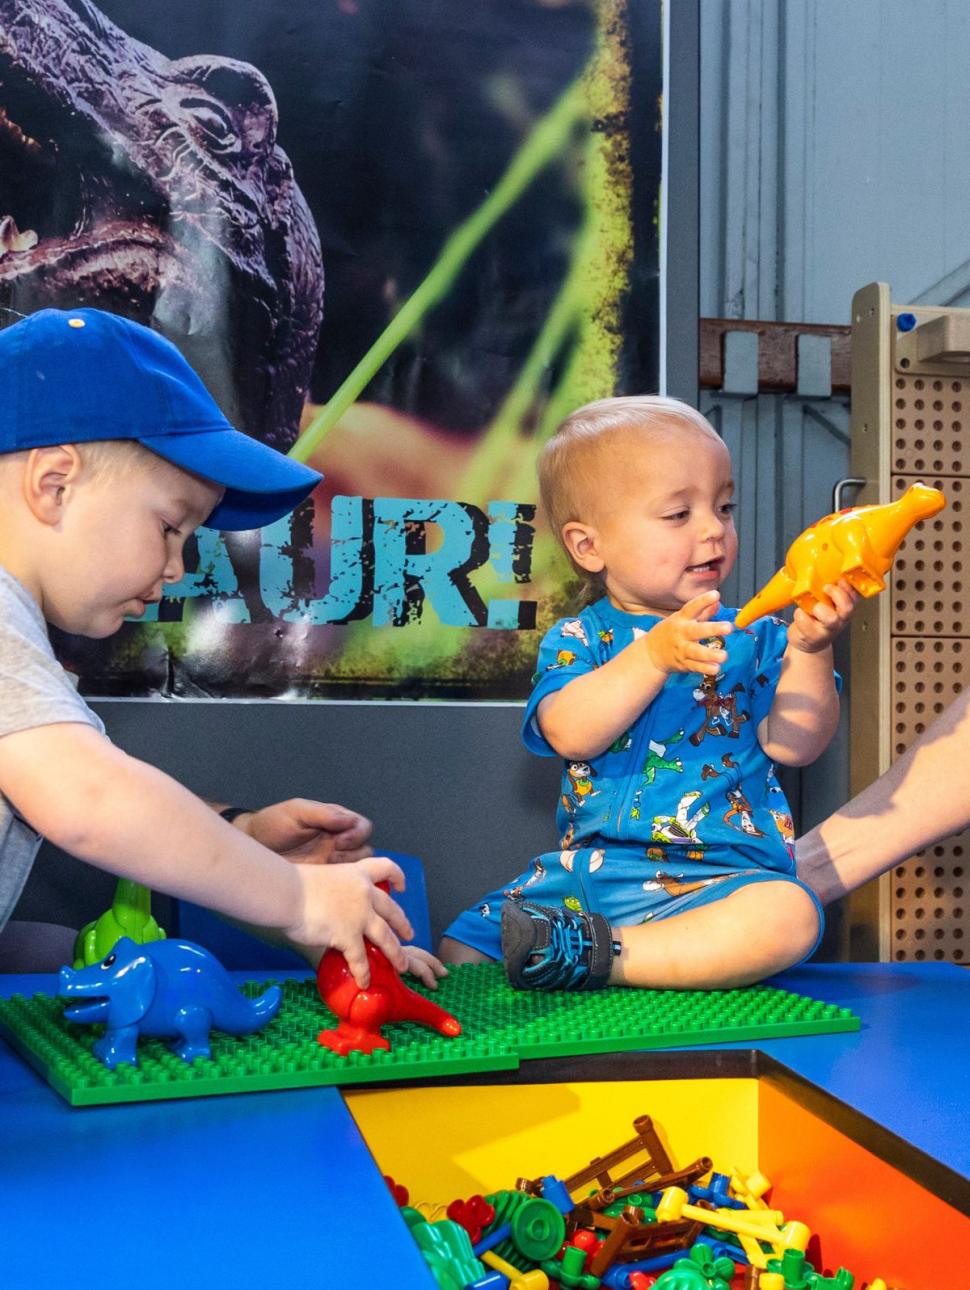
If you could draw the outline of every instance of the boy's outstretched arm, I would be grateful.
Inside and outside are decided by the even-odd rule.
[[[388,858],[372,858],[353,865],[292,864],[220,818],[205,803],[162,772],[125,754],[92,728],[82,723],[57,723],[0,737],[0,791],[35,829],[59,847],[96,866],[180,898],[189,899],[242,922],[275,931],[303,953],[329,945],[343,952],[359,986],[370,984],[363,937],[373,942],[400,972],[408,963],[398,938],[414,934],[401,908],[374,884],[386,880],[397,890],[403,889],[403,874]]]
[[[858,601],[858,594],[844,581],[824,588],[833,605],[816,604],[811,614],[797,608],[789,633],[780,676],[770,711],[758,728],[758,737],[765,754],[780,765],[807,766],[825,750],[837,729],[841,705],[835,684],[832,642],[848,623]]]

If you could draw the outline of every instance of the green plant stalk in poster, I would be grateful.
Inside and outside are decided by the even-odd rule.
[[[599,0],[597,46],[588,67],[532,131],[485,202],[452,234],[428,275],[302,435],[290,455],[308,460],[381,366],[451,288],[477,247],[532,182],[552,163],[574,165],[584,215],[573,241],[567,274],[513,386],[480,439],[455,493],[460,500],[484,507],[492,499],[527,501],[536,497],[535,463],[539,450],[565,415],[585,402],[614,393],[621,336],[621,312],[633,257],[632,176],[629,151],[630,65],[626,33],[627,0]],[[467,648],[473,630],[442,626],[427,605],[420,621],[382,630],[364,622],[347,626],[342,656],[321,669],[321,680],[433,673],[438,680],[463,672],[458,655]],[[550,534],[540,526],[535,540],[529,596],[544,603],[548,620],[564,609],[563,585],[566,567]],[[514,656],[534,654],[534,639],[508,631],[494,665],[504,672]],[[484,600],[509,594],[489,565],[471,578]],[[549,370],[558,360],[561,370],[553,388],[543,389]],[[586,138],[576,141],[584,123]]]

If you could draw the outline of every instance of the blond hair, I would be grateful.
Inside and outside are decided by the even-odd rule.
[[[602,574],[590,574],[575,563],[562,539],[563,527],[571,521],[582,521],[589,511],[590,468],[599,452],[618,434],[631,429],[662,430],[669,428],[671,422],[678,422],[719,438],[716,431],[699,411],[681,400],[655,395],[607,397],[584,405],[565,419],[542,449],[537,466],[541,502],[551,529],[582,583],[581,600],[588,602],[602,594]]]
[[[92,475],[101,475],[108,472],[124,473],[139,464],[150,466],[162,460],[157,454],[136,440],[130,439],[77,442],[75,446]],[[33,448],[25,448],[0,455],[0,469],[25,462]]]
[[[156,465],[162,458],[135,439],[118,439],[116,440],[95,440],[76,444],[86,466],[96,475],[110,472],[115,473],[125,473],[137,465],[149,467]]]

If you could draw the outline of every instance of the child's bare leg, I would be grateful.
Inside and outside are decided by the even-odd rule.
[[[722,899],[662,920],[613,930],[622,947],[613,962],[609,983],[654,988],[693,989],[731,988],[756,982],[801,960],[812,948],[818,936],[819,916],[810,895],[794,883],[781,881],[757,881],[741,887]]]
[[[446,936],[441,939],[438,949],[437,956],[442,962],[453,965],[489,963],[496,961],[478,950],[464,943]]]

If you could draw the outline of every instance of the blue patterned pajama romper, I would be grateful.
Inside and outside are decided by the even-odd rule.
[[[769,617],[724,638],[728,657],[722,672],[713,678],[694,673],[674,673],[636,722],[603,753],[587,762],[565,762],[557,814],[560,848],[533,858],[527,870],[459,915],[444,934],[500,960],[500,917],[503,900],[520,899],[604,914],[612,926],[631,926],[674,915],[723,898],[746,883],[780,879],[805,887],[796,877],[791,812],[772,765],[759,743],[756,730],[771,708],[787,642],[787,624]],[[659,621],[656,616],[626,614],[603,598],[574,617],[559,621],[546,635],[540,647],[536,680],[523,718],[523,740],[537,755],[556,756],[539,729],[535,714],[542,699],[606,662]],[[737,610],[723,608],[715,618],[732,622]],[[809,891],[819,912],[819,940],[824,922],[820,903]]]

